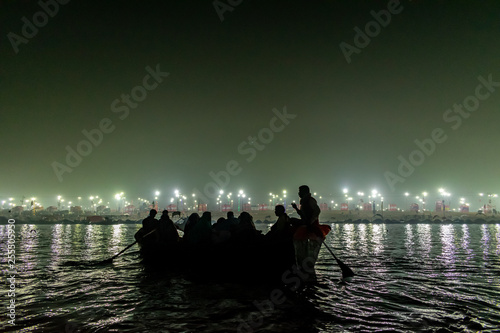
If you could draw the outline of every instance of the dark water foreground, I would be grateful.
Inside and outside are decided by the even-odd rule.
[[[7,228],[5,224],[0,227],[0,248],[2,268],[1,307],[2,331],[37,332],[321,332],[367,332],[384,331],[407,332],[498,332],[500,320],[500,225],[496,224],[393,224],[333,224],[327,241],[336,254],[358,274],[350,285],[339,284],[340,271],[326,249],[322,249],[313,282],[305,283],[303,278],[292,272],[286,275],[289,286],[259,284],[251,285],[223,282],[211,282],[202,274],[193,279],[178,273],[162,273],[145,271],[137,258],[136,246],[110,264],[101,266],[65,265],[68,261],[93,262],[109,258],[134,241],[133,236],[139,225],[16,225],[15,326],[9,324],[9,273],[7,253]]]

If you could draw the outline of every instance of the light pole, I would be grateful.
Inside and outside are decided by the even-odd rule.
[[[37,214],[36,213],[36,201],[35,203],[36,198],[34,197],[32,197],[31,200],[31,204],[33,211],[33,215]]]
[[[443,218],[445,218],[446,205],[445,204],[445,197],[450,197],[451,195],[451,194],[447,192],[442,188],[441,189],[440,187],[439,192],[441,195],[442,200]]]
[[[156,190],[155,192],[155,196],[154,199],[155,203],[154,207],[158,212],[159,208],[159,201],[160,191]]]
[[[230,206],[230,210],[233,210],[232,202],[231,198],[232,196],[232,192],[228,193],[227,197],[228,201],[228,205]]]
[[[493,212],[493,207],[495,207],[495,211],[496,211],[496,206],[493,205],[492,202],[492,198],[496,198],[498,194],[488,193],[488,200],[489,210],[490,210],[492,214]]]
[[[358,197],[358,201],[357,206],[360,211],[362,209],[362,205],[360,205],[364,202],[362,198],[363,198],[364,194],[363,192],[358,191],[357,193]]]
[[[120,193],[116,193],[115,196],[115,198],[117,202],[117,213],[121,212],[120,211],[120,201],[121,195]],[[92,196],[90,198],[92,201],[94,197]],[[93,200],[92,203],[93,205]]]
[[[176,189],[174,192],[175,194],[176,200],[177,198],[176,210],[179,211],[180,211],[179,206],[179,190]]]
[[[242,211],[241,210],[241,199],[246,197],[245,196],[244,191],[240,189],[238,195],[237,194],[238,198],[238,212]]]
[[[408,208],[408,202],[407,204],[409,193],[407,192],[404,193],[405,197],[405,212]]]
[[[351,202],[353,198],[351,197],[347,197],[348,209],[349,210],[350,210],[349,206],[350,208],[350,200]]]

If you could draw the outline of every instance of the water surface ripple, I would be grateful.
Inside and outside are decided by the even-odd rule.
[[[340,283],[340,270],[328,251],[322,248],[316,268],[316,279],[307,278],[307,283],[291,273],[288,285],[255,283],[251,285],[210,280],[204,276],[193,278],[177,272],[163,273],[147,271],[139,262],[137,248],[133,248],[110,264],[101,266],[67,265],[71,261],[90,263],[109,258],[133,242],[139,225],[52,225],[16,224],[16,314],[15,327],[7,323],[7,242],[6,225],[0,226],[0,242],[3,284],[2,297],[2,330],[24,332],[304,332],[498,332],[500,320],[500,224],[334,224],[326,241],[336,255],[358,274],[350,284]],[[270,300],[275,292],[280,292],[282,304],[275,306]],[[269,225],[258,225],[265,232]]]

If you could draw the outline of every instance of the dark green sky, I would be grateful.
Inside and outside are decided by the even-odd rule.
[[[33,16],[43,8],[35,1],[1,1],[0,88],[1,157],[0,197],[25,195],[43,197],[98,194],[105,197],[122,190],[132,196],[151,196],[152,191],[172,192],[176,187],[189,194],[195,186],[201,191],[212,180],[208,173],[224,170],[228,161],[236,160],[242,169],[224,189],[235,192],[241,187],[257,199],[284,188],[294,194],[299,185],[308,184],[319,193],[339,193],[344,186],[354,191],[377,188],[389,197],[446,186],[453,193],[500,192],[498,141],[500,90],[497,86],[455,130],[456,120],[443,120],[446,110],[475,95],[480,76],[500,82],[499,57],[500,4],[496,1],[401,1],[399,14],[392,14],[390,23],[371,38],[369,44],[352,55],[349,64],[339,45],[343,42],[355,46],[355,27],[362,29],[375,18],[369,13],[387,9],[388,1],[243,1],[220,20],[212,1],[119,1],[93,2],[73,0],[59,7],[59,11],[15,52],[8,34],[22,36],[23,16],[33,23]],[[85,137],[82,130],[92,131],[107,117],[115,128],[70,172],[58,177],[54,171],[54,161],[66,165],[66,146],[76,149]],[[441,128],[447,136],[404,181],[389,186],[384,174],[388,172],[398,175],[399,155],[406,159],[418,148],[413,141],[428,139],[435,128]],[[112,112],[112,102],[142,85],[148,67],[157,67],[170,74],[122,120],[123,112]],[[238,146],[270,125],[274,108],[282,110],[285,105],[288,113],[296,115],[249,163],[250,153],[240,154]],[[490,91],[480,88],[483,95]]]

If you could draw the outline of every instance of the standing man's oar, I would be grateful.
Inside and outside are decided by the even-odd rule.
[[[348,266],[338,259],[328,245],[325,242],[323,243],[328,250],[332,255],[336,261],[340,268],[342,272],[342,279],[348,282],[350,282],[354,276],[355,275],[353,271],[351,270],[349,266]]]
[[[102,261],[96,264],[105,264],[110,263],[116,258],[127,250],[138,242],[137,239],[136,241],[129,245],[117,254],[110,258]],[[153,230],[146,234],[140,239],[142,239],[156,231],[156,229]]]

